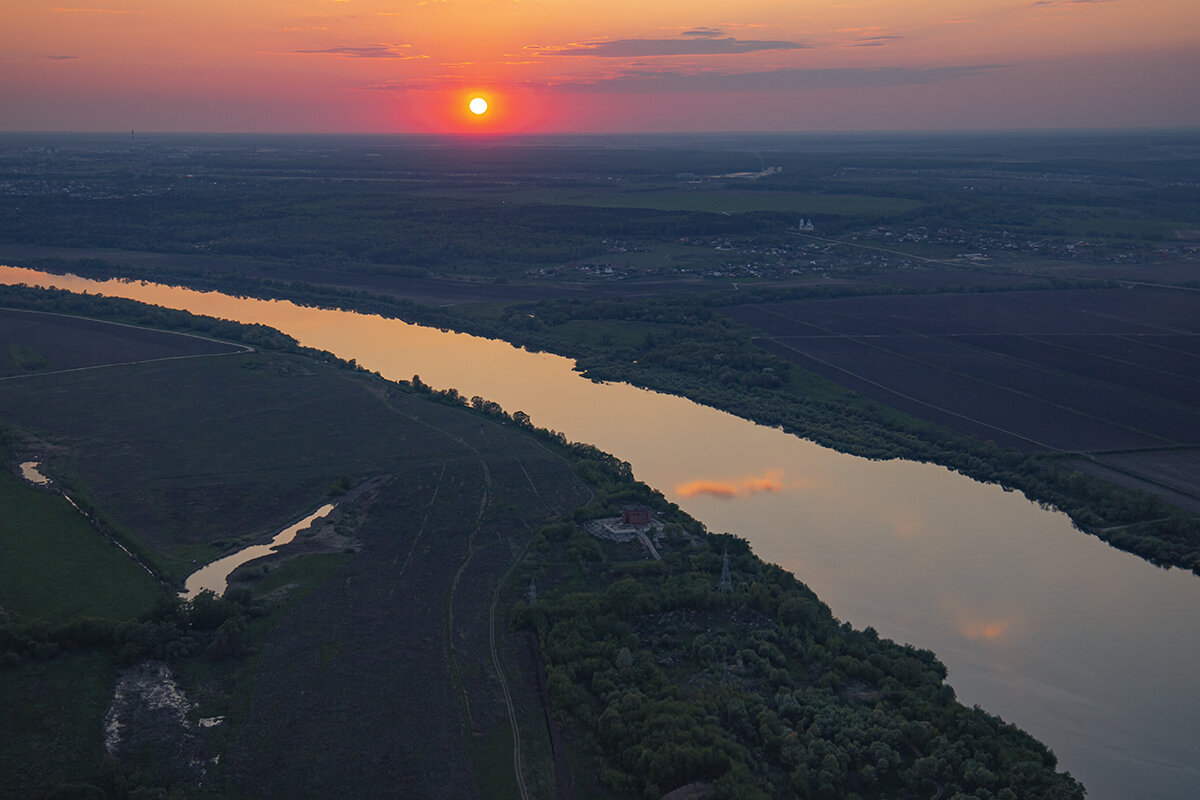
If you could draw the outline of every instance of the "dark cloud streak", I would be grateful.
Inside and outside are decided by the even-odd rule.
[[[538,49],[541,55],[611,58],[634,58],[656,56],[715,55],[736,54],[773,50],[786,50],[807,49],[810,45],[789,41],[764,41],[748,40],[740,41],[731,37],[723,38],[704,38],[697,37],[686,39],[628,39],[588,43],[553,49]]]
[[[578,93],[660,93],[784,91],[829,89],[881,88],[926,85],[958,80],[1005,68],[1006,65],[987,64],[923,69],[900,67],[870,69],[853,68],[802,69],[796,68],[738,73],[654,71],[627,71],[613,77],[563,82],[548,87],[556,91]]]
[[[692,72],[670,70],[626,69],[610,76],[586,77],[571,76],[543,81],[529,81],[518,85],[526,90],[586,94],[631,94],[729,92],[782,92],[833,89],[858,89],[889,88],[928,85],[960,80],[1012,67],[1006,64],[979,64],[922,69],[904,67],[803,69],[796,68],[736,73],[708,71]],[[458,83],[456,76],[419,80],[391,81],[360,87],[366,90],[395,92],[435,90],[448,83]]]
[[[331,55],[352,58],[398,59],[409,59],[421,57],[406,54],[398,51],[398,48],[408,47],[408,45],[378,44],[361,46],[342,46],[310,50],[298,50],[286,51],[291,54],[318,55]]]
[[[723,31],[717,28],[701,27],[681,32],[681,36],[690,37],[715,38],[721,35]]]

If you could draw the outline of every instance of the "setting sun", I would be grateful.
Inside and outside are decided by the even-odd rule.
[[[483,115],[488,109],[488,104],[486,100],[481,97],[475,97],[468,103],[469,110],[476,115]]]

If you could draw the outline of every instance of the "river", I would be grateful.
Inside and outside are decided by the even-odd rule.
[[[976,704],[1028,730],[1054,749],[1063,768],[1085,783],[1093,800],[1137,798],[1191,799],[1200,780],[1200,693],[1195,686],[1194,669],[1200,650],[1200,580],[1185,571],[1159,569],[1075,530],[1065,516],[1030,503],[1023,497],[928,464],[855,458],[676,397],[581,379],[568,359],[518,350],[505,343],[423,328],[373,316],[133,282],[100,282],[3,267],[0,280],[107,294],[280,329],[308,346],[325,349],[396,380],[419,374],[424,383],[494,400],[508,410],[528,412],[535,424],[593,444],[633,464],[634,473],[715,531],[730,531],[748,539],[759,556],[788,568],[817,592],[839,618],[935,652],[950,669],[950,680],[962,702]]]

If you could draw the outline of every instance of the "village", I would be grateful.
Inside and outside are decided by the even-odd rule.
[[[1181,231],[1175,244],[1149,243],[1126,237],[1066,236],[1061,232],[1037,234],[946,227],[880,225],[851,232],[822,232],[812,219],[802,217],[799,223],[775,235],[686,237],[665,242],[637,244],[625,241],[604,241],[605,253],[595,258],[527,269],[525,277],[533,281],[552,280],[619,281],[652,278],[770,280],[845,276],[928,269],[933,265],[1006,270],[1036,264],[1095,264],[1116,265],[1163,264],[1200,255],[1200,244],[1191,231]],[[681,247],[695,255],[677,255]]]

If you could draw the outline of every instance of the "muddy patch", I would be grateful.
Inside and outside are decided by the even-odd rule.
[[[370,479],[337,499],[337,507],[328,515],[316,520],[304,530],[299,532],[287,546],[238,567],[227,578],[227,587],[247,587],[285,562],[300,555],[357,552],[363,548],[357,533],[377,497],[379,488],[392,479],[383,476]],[[295,584],[291,584],[273,591],[266,599],[279,600]]]
[[[14,450],[16,465],[16,473],[27,483],[42,488],[53,488],[53,482],[46,470],[46,462],[50,459],[67,454],[67,448],[44,440],[27,433],[19,434]]]
[[[104,716],[104,742],[107,752],[131,772],[146,772],[159,785],[200,784],[205,776],[208,758],[197,732],[198,726],[188,719],[195,706],[182,691],[168,665],[161,662],[145,662],[124,671],[119,677],[112,700]]]

